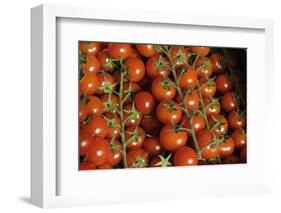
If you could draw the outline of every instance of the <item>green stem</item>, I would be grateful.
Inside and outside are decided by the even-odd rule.
[[[210,129],[209,123],[206,115],[205,108],[202,95],[199,82],[197,79],[197,84],[198,92],[200,99],[200,103],[202,110],[203,113],[202,114],[206,124],[207,128]]]

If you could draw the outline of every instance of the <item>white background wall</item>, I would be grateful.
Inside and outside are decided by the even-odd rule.
[[[275,91],[280,94],[280,83],[281,77],[280,73],[281,69],[280,62],[281,55],[280,51],[281,45],[281,13],[277,1],[255,1],[237,0],[233,1],[217,0],[177,1],[179,0],[163,1],[132,1],[82,0],[78,1],[70,0],[45,1],[31,0],[9,0],[1,2],[0,11],[0,24],[1,28],[0,37],[0,67],[1,71],[0,84],[1,103],[0,108],[0,166],[0,212],[37,212],[41,210],[29,204],[29,197],[30,159],[29,155],[30,143],[30,43],[30,8],[43,3],[70,4],[75,5],[108,7],[146,10],[161,10],[162,12],[173,13],[211,14],[237,16],[268,17],[275,19],[275,76],[273,80],[275,84]],[[279,99],[276,105],[271,108],[276,110],[275,123],[266,125],[272,125],[273,131],[276,136],[275,141],[271,141],[274,147],[274,163],[272,167],[275,171],[275,189],[273,194],[268,195],[198,199],[166,202],[148,203],[129,204],[87,207],[67,209],[68,212],[112,212],[116,211],[121,212],[200,212],[251,212],[258,210],[265,212],[280,212],[281,190],[281,170],[280,161],[281,153],[280,126],[279,122],[281,105]],[[63,211],[62,209],[48,210],[46,211],[55,212]]]

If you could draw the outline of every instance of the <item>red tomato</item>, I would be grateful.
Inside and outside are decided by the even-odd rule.
[[[212,115],[208,116],[208,120],[210,127],[212,130],[213,131],[220,135],[225,135],[227,133],[228,129],[228,123],[226,119],[223,115],[213,114],[215,115]]]
[[[92,42],[80,41],[79,44],[79,48],[82,54],[89,55],[95,55],[100,51],[102,47],[101,43],[96,42]]]
[[[115,114],[111,113],[107,113],[106,115],[105,113],[105,119],[107,123],[108,128],[108,132],[107,137],[108,138],[110,139],[114,137],[114,138],[118,139],[120,136],[121,122],[119,117]]]
[[[151,137],[151,138],[146,139],[143,146],[145,151],[150,155],[148,156],[156,156],[162,152],[162,148],[160,144],[159,138],[155,137]]]
[[[168,59],[162,56],[162,55],[157,54],[152,57],[149,58],[146,63],[146,71],[148,76],[153,79],[159,77],[168,77],[170,73],[170,69]]]
[[[103,164],[107,161],[110,150],[110,148],[108,143],[106,140],[99,137],[95,137],[93,143],[93,144],[88,151],[87,159],[89,162],[93,162],[96,166],[99,166]]]
[[[172,125],[176,124],[180,121],[182,116],[182,112],[180,108],[176,102],[172,100],[167,99],[160,102],[157,107],[156,112],[157,117],[160,122],[166,125]]]
[[[108,50],[109,56],[113,59],[124,59],[128,58],[131,54],[132,53],[132,49],[130,44],[114,43],[110,43],[108,46]]]
[[[129,58],[125,61],[124,65],[126,68],[128,72],[128,79],[133,82],[139,82],[144,77],[145,73],[145,66],[142,60],[138,58]]]
[[[173,61],[173,63],[176,69],[183,68],[187,66],[188,64],[188,50],[182,46],[175,46],[170,49],[170,53]]]
[[[225,141],[219,143],[219,154],[221,158],[226,158],[232,155],[233,154],[235,145],[233,139],[231,137],[227,137]]]
[[[155,102],[153,96],[148,92],[143,91],[138,93],[137,93],[134,100],[135,101],[136,109],[140,112],[144,114],[148,114],[152,112],[155,106]]]
[[[143,59],[143,56],[134,48],[132,48],[132,52],[130,56],[128,57],[131,58],[136,58]]]
[[[231,135],[235,143],[235,148],[240,149],[245,146],[246,146],[247,142],[246,133],[241,129],[239,128],[235,130],[231,133],[233,134]]]
[[[220,73],[224,71],[226,67],[226,63],[224,57],[219,53],[213,53],[210,57],[210,58],[213,68],[214,73]]]
[[[122,147],[119,141],[115,140],[113,144],[114,145],[110,145],[110,151],[108,157],[107,163],[108,163],[113,166],[117,165],[118,164],[122,161],[123,157],[121,151],[119,150],[122,150]]]
[[[200,101],[200,97],[197,91],[193,91],[191,92],[190,92],[186,95],[185,96],[184,101],[188,110],[188,111],[193,112],[194,110],[199,108]]]
[[[80,89],[83,95],[84,94],[88,95],[92,95],[97,91],[98,83],[98,79],[96,74],[94,73],[87,73],[89,74],[85,74],[80,81]]]
[[[112,169],[112,165],[108,163],[105,163],[97,167],[97,169]]]
[[[141,122],[143,115],[143,114],[137,111],[135,113],[137,114],[133,115],[132,110],[132,106],[133,105],[129,104],[124,107],[124,120],[126,120],[125,126],[127,127],[131,126],[135,126],[139,124]],[[130,111],[129,113],[125,111]],[[129,115],[129,119],[128,117]]]
[[[146,57],[151,57],[155,55],[156,53],[156,49],[155,51],[154,45],[148,44],[137,44],[136,47],[137,51],[142,55]]]
[[[84,128],[94,136],[98,136],[99,137],[104,138],[106,137],[108,133],[108,129],[106,121],[100,116],[99,115],[95,115],[85,126]]]
[[[191,120],[192,126],[196,134],[197,133],[201,131],[201,130],[205,129],[205,122],[204,118],[200,115],[195,114],[195,115],[192,116]],[[183,127],[189,129],[190,129],[190,127],[189,118],[184,117],[183,120]],[[189,131],[188,133],[190,135],[191,135]]]
[[[154,135],[158,134],[158,133],[161,129],[162,125],[159,121],[155,116],[148,115],[144,115],[144,116],[141,123],[142,128],[149,134],[153,134]]]
[[[134,82],[130,82],[132,81],[124,83],[123,88],[123,98],[125,98],[127,96],[127,98],[124,103],[124,104],[128,104],[132,103],[133,97],[134,99],[135,94],[141,91],[141,88],[139,84]],[[131,90],[131,94],[128,98],[127,94],[129,93],[129,90]]]
[[[207,47],[194,46],[190,47],[190,50],[194,53],[204,56],[208,55],[210,51],[210,49],[211,48]]]
[[[195,88],[197,84],[197,79],[198,81],[196,73],[193,68],[192,69],[191,67],[187,69],[186,72],[183,73],[179,79],[179,84],[181,89],[191,89]]]
[[[147,167],[148,165],[148,153],[144,150],[140,148],[134,148],[128,151],[126,156],[127,162],[128,167],[133,168],[140,168]]]
[[[93,143],[94,138],[92,136],[89,132],[83,129],[81,129],[79,133],[79,150],[80,156],[82,155],[86,155],[87,152],[92,145]]]
[[[233,111],[229,113],[227,118],[229,125],[231,129],[241,128],[245,128],[246,124],[246,119],[245,115],[239,114],[238,112],[234,111]]]
[[[102,51],[98,53],[97,58],[99,62],[100,66],[101,69],[107,72],[112,72],[114,67],[114,65],[109,55],[108,50],[109,49],[103,49]]]
[[[101,100],[103,103],[104,112],[115,113],[118,108],[118,100],[117,96],[110,94],[106,94],[101,97]]]
[[[218,76],[217,76],[215,81],[216,85],[216,88],[218,92],[223,94],[230,91],[233,88],[234,84],[230,81],[226,75],[222,74]]]
[[[173,152],[177,150],[181,147],[185,145],[187,143],[188,135],[186,131],[180,131],[174,130],[174,128],[170,126],[164,126],[161,131],[160,134],[160,144],[163,148],[164,149],[168,151]]]
[[[94,55],[90,55],[92,56],[88,56],[85,64],[83,63],[81,64],[81,68],[84,74],[91,73],[98,73],[100,69],[100,65],[98,60],[97,59]]]
[[[217,139],[217,137],[214,133],[209,130],[205,129],[207,130],[202,130],[202,131],[198,133],[197,137],[197,141],[202,153],[202,157],[205,159],[209,160],[215,158],[219,155],[219,150],[217,145],[214,145],[210,144],[213,140]]]
[[[234,93],[230,92],[228,92],[224,94],[221,100],[221,103],[222,107],[226,112],[230,112],[237,109],[238,105],[238,104],[235,97]]]
[[[98,80],[98,90],[97,88],[96,94],[101,95],[105,94],[106,93],[112,93],[112,90],[114,90],[114,82],[115,84],[113,77],[108,73],[99,73],[97,74]]]
[[[202,81],[200,82],[201,84],[200,90],[202,95],[202,97],[206,97],[209,98],[214,96],[216,92],[216,85],[214,81],[213,80],[210,80],[206,81]]]
[[[85,120],[88,116],[88,113],[86,105],[81,101],[79,103],[79,121],[81,122]]]
[[[96,169],[96,165],[94,163],[90,162],[80,162],[80,164],[79,169],[82,170],[95,170]]]
[[[188,166],[197,165],[198,163],[198,158],[196,152],[191,148],[186,146],[182,146],[184,147],[179,148],[175,153],[173,160],[173,164],[176,166]]]
[[[98,97],[94,96],[88,96],[89,101],[88,102],[86,106],[88,114],[90,114],[99,115],[103,113],[103,104],[102,102]]]
[[[206,78],[211,76],[213,72],[212,64],[211,63],[209,59],[210,58],[204,57],[199,57],[195,64],[196,71],[198,78]]]
[[[214,99],[205,98],[204,100],[203,98],[203,102],[205,107],[205,112],[207,116],[217,114],[219,114],[221,110],[221,106],[218,100]]]
[[[175,97],[176,93],[176,89],[173,85],[173,81],[169,78],[167,78],[163,79],[162,77],[158,77],[153,80],[151,87],[151,91],[156,100],[160,101],[166,99],[172,99]]]
[[[141,148],[143,145],[146,138],[146,136],[144,130],[140,127],[133,126],[129,126],[126,130],[125,137],[125,141],[126,139],[127,147],[126,145],[127,150],[134,148]]]

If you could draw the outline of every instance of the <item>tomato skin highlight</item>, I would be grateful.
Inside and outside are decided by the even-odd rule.
[[[136,94],[135,99],[136,109],[140,112],[144,114],[148,114],[152,112],[153,111],[155,106],[155,102],[153,96],[148,92],[143,91]]]
[[[240,149],[244,147],[244,145],[245,147],[247,143],[247,139],[245,134],[244,134],[242,129],[239,128],[235,129],[232,133],[232,135],[231,135],[235,143],[235,148],[239,150]]]
[[[84,94],[88,95],[92,95],[97,91],[98,85],[98,79],[96,74],[94,73],[87,73],[89,74],[85,74],[80,81],[80,89],[83,95]]]
[[[162,152],[162,148],[160,144],[159,138],[153,137],[151,138],[149,138],[145,140],[143,147],[146,152],[150,155],[148,156],[156,156]]]
[[[87,158],[88,162],[92,162],[93,163],[97,166],[99,166],[103,164],[107,161],[110,150],[110,147],[108,143],[105,139],[99,137],[95,137],[93,144],[88,151],[88,155]]]
[[[90,42],[80,41],[79,44],[79,48],[82,54],[89,55],[94,55],[94,56],[100,51],[102,47],[101,43],[95,42]]]
[[[91,73],[95,73],[97,74],[99,72],[100,68],[100,64],[98,60],[95,56],[89,56],[88,55],[87,60],[85,64],[83,63],[81,64],[81,68],[84,74]]]
[[[234,151],[235,147],[234,140],[230,137],[228,138],[224,141],[219,143],[219,154],[221,158],[226,158],[232,155]]]
[[[226,93],[227,92],[231,91],[234,86],[234,84],[230,81],[226,75],[222,74],[218,76],[217,77],[215,81],[216,85],[216,87],[217,91],[222,94]]]
[[[84,129],[81,129],[79,133],[79,152],[80,156],[86,155],[89,149],[93,144],[94,138],[89,132]]]
[[[210,61],[211,61],[214,73],[216,73],[216,74],[220,73],[224,71],[226,67],[226,63],[224,58],[221,54],[217,53],[213,53],[210,57]]]
[[[147,57],[151,57],[155,55],[156,53],[156,51],[154,45],[148,44],[137,44],[136,47],[137,51],[143,56]]]
[[[101,100],[96,96],[88,96],[89,101],[88,102],[86,106],[88,114],[101,115],[103,112],[103,104]]]
[[[184,147],[179,148],[175,153],[173,160],[173,164],[176,166],[188,166],[197,165],[198,163],[198,158],[196,152],[191,148],[186,146],[182,146]]]
[[[183,89],[193,89],[195,88],[197,84],[197,79],[198,81],[196,73],[193,68],[189,67],[191,68],[188,68],[186,72],[183,73],[179,79],[179,84],[182,90]]]
[[[223,109],[227,112],[230,112],[237,109],[238,105],[234,94],[232,92],[228,92],[224,94],[221,100],[221,105]]]
[[[132,48],[130,44],[114,43],[110,43],[108,46],[108,52],[109,56],[113,59],[124,59],[128,58],[131,54],[132,52]]]
[[[233,111],[229,113],[227,118],[229,125],[230,128],[232,129],[243,128],[241,129],[245,128],[246,124],[246,119],[245,115],[240,115],[237,113],[239,112]]]
[[[87,131],[91,133],[93,137],[99,137],[104,138],[106,137],[108,133],[108,129],[106,121],[100,116],[99,115],[95,115],[84,127]]]
[[[124,66],[127,68],[128,72],[128,79],[133,82],[137,82],[141,81],[145,74],[145,66],[142,60],[138,58],[129,58],[125,61]]]

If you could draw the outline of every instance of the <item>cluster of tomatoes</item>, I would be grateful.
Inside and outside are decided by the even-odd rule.
[[[246,113],[245,64],[239,56],[244,54],[242,50],[189,46],[176,46],[141,44],[107,43],[80,41],[79,46],[80,95],[79,114],[80,129],[79,152],[80,170],[108,169],[117,168],[132,168],[178,166],[237,163],[246,163]]]

